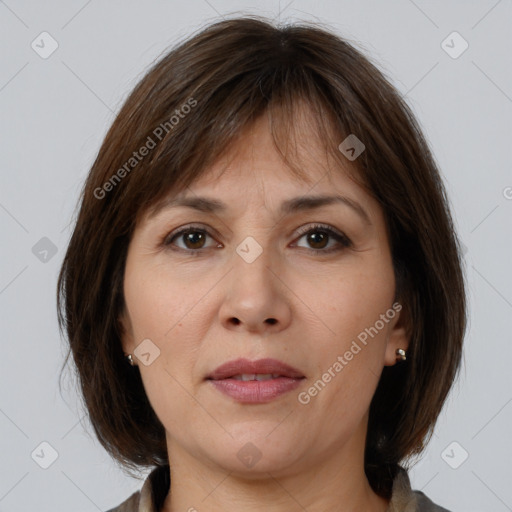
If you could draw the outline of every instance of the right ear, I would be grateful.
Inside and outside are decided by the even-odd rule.
[[[125,355],[132,354],[134,349],[136,348],[133,337],[133,331],[129,315],[124,307],[117,319],[118,328],[120,335],[122,348]]]

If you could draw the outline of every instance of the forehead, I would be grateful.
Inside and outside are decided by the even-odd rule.
[[[267,197],[304,192],[314,189],[348,188],[354,190],[357,186],[352,179],[357,170],[347,161],[340,164],[340,160],[334,158],[332,154],[337,148],[329,148],[327,141],[321,141],[318,132],[312,129],[312,124],[307,127],[295,125],[289,139],[278,143],[278,147],[271,131],[268,118],[264,115],[250,125],[210,168],[189,186],[189,190],[200,192],[207,191],[219,196],[228,196],[235,191],[245,196],[249,196],[256,192],[261,192]],[[294,172],[297,168],[301,174]]]
[[[286,161],[276,148],[267,123],[262,119],[251,127],[214,165],[184,190],[176,194],[170,194],[161,201],[145,219],[150,220],[161,212],[178,207],[186,207],[201,212],[218,215],[240,214],[250,206],[269,208],[280,215],[288,215],[329,205],[342,204],[356,212],[368,225],[372,225],[371,200],[363,188],[353,180],[347,169],[329,160],[328,155],[322,153],[322,145],[318,143],[315,147],[302,145],[294,156],[295,164],[300,165],[301,176],[296,176]]]
[[[287,199],[308,196],[342,195],[350,201],[350,197],[369,206],[371,199],[362,184],[358,168],[339,153],[337,137],[326,119],[319,121],[310,105],[304,102],[293,105],[293,111],[283,109],[280,104],[276,110],[268,109],[240,133],[211,165],[203,169],[186,188],[172,190],[141,213],[142,222],[150,220],[176,201],[202,196],[219,199],[229,210],[243,211],[253,201],[263,201],[265,207],[285,211]],[[204,207],[204,211],[215,212],[212,205],[200,204],[198,209]],[[290,214],[298,203],[288,203]]]

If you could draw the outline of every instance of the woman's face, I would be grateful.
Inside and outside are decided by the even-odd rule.
[[[294,179],[274,148],[266,119],[262,116],[234,149],[229,160],[220,161],[183,193],[170,199],[203,197],[223,206],[214,210],[203,202],[203,209],[169,203],[154,216],[138,224],[129,247],[124,280],[123,350],[134,354],[149,401],[166,430],[170,459],[188,459],[207,466],[245,474],[296,472],[342,454],[362,461],[368,409],[384,365],[396,364],[395,349],[408,346],[395,296],[395,281],[383,214],[377,202],[342,171],[330,169],[313,136],[306,140],[309,153],[301,155],[309,182]],[[271,358],[297,369],[295,376],[280,367],[232,367],[225,376],[212,374],[221,364],[242,358],[252,361]],[[338,195],[347,199],[319,205],[304,200],[311,197]],[[254,381],[253,373],[275,374],[270,380]],[[239,380],[244,370],[252,381]],[[186,227],[190,233],[176,235]]]

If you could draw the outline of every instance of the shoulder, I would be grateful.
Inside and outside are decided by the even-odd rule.
[[[393,484],[392,497],[387,512],[449,512],[448,510],[438,505],[428,498],[423,492],[416,490],[412,490],[409,477],[407,471],[401,467],[394,480]]]
[[[419,512],[451,512],[446,509],[436,504],[429,499],[423,492],[419,491],[413,491],[416,498],[417,510]]]
[[[119,505],[106,511],[107,512],[155,512],[160,511],[169,489],[170,483],[170,469],[168,465],[155,467],[146,478],[140,490],[134,493]]]
[[[137,491],[119,505],[106,511],[107,512],[139,512],[140,491]]]

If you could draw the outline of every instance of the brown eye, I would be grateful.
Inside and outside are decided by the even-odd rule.
[[[299,229],[300,236],[298,240],[305,239],[307,244],[306,249],[316,254],[328,254],[332,252],[339,251],[352,246],[352,242],[342,233],[328,226],[320,225],[314,225]],[[209,248],[221,248],[222,244],[218,244],[207,245],[207,237],[211,238],[215,240],[211,234],[205,229],[189,225],[189,226],[169,235],[161,242],[163,246],[192,255],[198,255]]]
[[[324,232],[318,231],[314,231],[306,235],[308,243],[315,249],[321,249],[325,248],[328,243],[329,239],[329,235]]]
[[[203,247],[205,240],[205,236],[204,232],[198,231],[189,231],[184,234],[180,235],[185,244],[187,248],[192,249],[200,249]]]
[[[299,239],[305,238],[308,245],[306,248],[315,253],[322,254],[320,253],[326,254],[352,246],[352,242],[343,234],[327,226],[321,225],[315,225],[313,226],[307,226],[298,231],[302,235]],[[332,239],[334,242],[333,247],[326,248]]]
[[[197,253],[204,249],[207,249],[206,241],[208,237],[213,238],[206,230],[189,226],[181,230],[166,237],[163,243],[164,246],[168,246],[173,248],[177,247],[177,249],[193,253]]]

